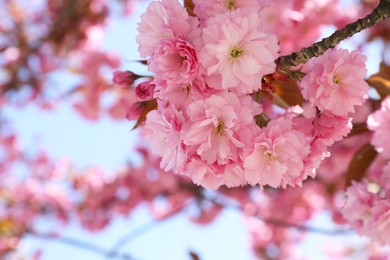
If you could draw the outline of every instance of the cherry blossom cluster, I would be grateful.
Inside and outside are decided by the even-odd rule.
[[[152,215],[157,219],[163,219],[181,211],[193,197],[195,192],[186,187],[190,180],[171,174],[163,174],[156,171],[160,160],[150,156],[146,149],[139,148],[140,157],[143,163],[138,167],[127,166],[109,177],[107,173],[96,167],[83,170],[76,170],[68,160],[53,161],[43,151],[34,156],[28,156],[19,148],[17,136],[10,135],[0,139],[0,151],[3,155],[0,160],[0,256],[13,256],[21,240],[26,234],[39,236],[40,232],[48,232],[37,225],[37,220],[50,219],[53,226],[51,232],[53,238],[62,234],[58,230],[62,228],[71,220],[78,220],[84,229],[96,232],[106,227],[117,216],[129,216],[137,206],[146,204],[150,209]],[[209,210],[205,210],[193,221],[206,223],[205,219],[208,215],[208,221],[213,220],[208,214]],[[16,164],[21,168],[28,169],[28,174],[12,171]],[[165,200],[164,207],[157,203],[157,197],[159,198],[158,202]],[[219,212],[213,212],[214,217]]]
[[[271,84],[266,90],[264,86],[265,76],[272,79],[277,77],[275,60],[279,57],[278,39],[274,32],[263,26],[265,11],[269,1],[194,1],[194,16],[190,16],[184,7],[176,0],[162,0],[149,5],[139,24],[137,40],[141,57],[147,59],[148,69],[154,74],[154,78],[137,86],[135,93],[141,101],[157,103],[157,109],[148,113],[143,128],[145,137],[151,140],[152,152],[162,158],[161,165],[163,169],[188,176],[197,184],[210,189],[215,189],[222,185],[233,187],[247,184],[273,187],[300,186],[306,178],[315,176],[315,170],[327,153],[327,147],[346,136],[351,128],[351,116],[356,106],[364,103],[368,86],[364,79],[366,73],[364,56],[355,51],[339,50],[330,50],[320,57],[305,65],[300,73],[307,74],[301,81],[300,90],[305,101],[301,106],[277,106],[271,102],[278,99],[280,104],[288,104],[278,94]],[[267,91],[271,98],[261,97]]]
[[[120,5],[124,15],[132,14],[137,3],[144,0],[134,0],[116,1],[116,6],[108,1],[90,0],[76,3],[72,0],[47,0],[31,3],[15,0],[0,2],[0,29],[2,33],[0,37],[0,47],[2,54],[0,61],[0,84],[1,88],[0,105],[21,106],[33,103],[43,109],[50,110],[55,108],[59,102],[70,99],[76,111],[84,118],[90,120],[98,120],[102,114],[106,114],[115,119],[122,119],[129,101],[124,91],[119,88],[111,88],[112,83],[107,75],[107,69],[113,70],[118,68],[120,64],[119,56],[107,50],[102,50],[101,45],[110,13]],[[111,96],[110,103],[100,101],[103,96]],[[68,80],[60,80],[64,77]]]
[[[367,236],[382,245],[386,245],[390,244],[390,237],[387,235],[390,230],[390,184],[389,186],[390,171],[390,95],[382,101],[381,108],[369,115],[367,119],[368,128],[373,132],[371,142],[378,154],[377,158],[370,168],[370,174],[360,182],[356,182],[348,188],[345,194],[346,198],[345,206],[341,210],[343,216],[359,234]]]

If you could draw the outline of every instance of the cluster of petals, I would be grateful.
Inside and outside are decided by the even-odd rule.
[[[148,115],[144,127],[144,136],[151,140],[152,151],[162,158],[160,166],[165,170],[172,170],[178,173],[180,172],[193,178],[194,182],[208,188],[216,188],[221,185],[236,186],[244,184],[242,165],[242,155],[246,153],[257,127],[254,122],[253,117],[261,112],[261,106],[248,96],[238,96],[233,93],[223,92],[218,95],[213,95],[207,99],[194,101],[189,106],[186,112],[176,109],[172,104],[167,107],[160,103],[159,110],[151,111]]]
[[[177,0],[164,0],[160,2],[153,1],[148,7],[146,12],[141,17],[142,20],[138,27],[139,34],[136,39],[139,46],[138,50],[142,58],[150,57],[163,39],[180,36],[185,39],[190,38],[192,34],[196,33],[199,22],[195,17],[190,17],[186,11]]]
[[[381,105],[381,109],[375,112],[368,117],[367,122],[368,128],[374,132],[373,137],[371,142],[375,147],[378,152],[385,158],[390,159],[390,97],[383,100]]]
[[[367,72],[365,65],[366,57],[361,54],[357,51],[352,51],[350,54],[348,50],[342,49],[330,49],[321,56],[308,62],[303,68],[302,72],[309,73],[301,80],[301,85],[303,97],[311,102],[312,105],[316,107],[322,112],[326,111],[336,116],[344,117],[351,113],[355,112],[355,106],[362,105],[365,99],[369,86],[364,80]]]
[[[156,110],[149,112],[143,125],[144,135],[151,143],[152,152],[162,158],[160,168],[190,177],[195,183],[214,190],[222,185],[233,187],[247,184],[274,187],[301,186],[303,180],[316,175],[316,169],[327,154],[327,148],[347,135],[351,128],[350,113],[354,112],[354,106],[363,104],[368,86],[364,80],[366,70],[364,65],[365,57],[356,52],[350,53],[346,50],[330,50],[304,67],[303,71],[307,73],[301,83],[302,94],[308,103],[309,116],[304,115],[304,108],[292,107],[276,112],[273,106],[259,100],[255,101],[250,95],[262,89],[263,77],[274,72],[276,67],[275,61],[279,56],[278,38],[264,28],[264,9],[271,2],[258,0],[208,1],[194,0],[194,12],[197,17],[191,17],[177,0],[163,0],[151,3],[141,18],[137,40],[141,57],[147,58],[148,70],[153,72],[154,78],[139,86],[136,92],[139,98],[156,99],[158,105]],[[265,124],[258,123],[264,119]]]
[[[315,118],[313,122],[313,126],[316,132],[316,135],[325,145],[330,146],[336,142],[341,140],[351,131],[352,127],[351,118],[349,117],[344,117],[336,116],[328,112],[320,113],[320,116]]]
[[[205,26],[202,30],[202,39],[200,49],[200,56],[206,77],[206,82],[213,88],[227,90],[232,89],[238,93],[243,94],[251,93],[260,89],[261,85],[262,77],[267,74],[274,72],[276,65],[274,61],[278,56],[279,47],[277,43],[277,39],[275,35],[269,33],[265,33],[262,28],[262,20],[260,14],[246,10],[238,9],[236,11],[217,15],[206,21]]]
[[[159,111],[155,110],[149,113],[144,128],[144,136],[149,139],[151,139],[152,145],[152,151],[156,154],[162,157],[160,166],[166,171],[173,170],[178,171],[183,167],[187,157],[186,150],[183,141],[183,135],[186,129],[185,118],[183,114],[172,106]]]
[[[305,160],[310,152],[310,141],[305,134],[294,129],[292,121],[290,118],[281,117],[270,122],[254,140],[254,148],[244,160],[245,177],[249,184],[256,185],[254,184],[267,185],[274,187],[287,186],[287,184],[293,186],[301,184],[302,175],[306,173],[305,168]]]
[[[361,181],[363,182],[355,183],[346,190],[346,201],[345,206],[340,210],[343,216],[359,234],[366,236],[382,245],[390,244],[390,238],[388,235],[390,231],[390,200],[381,190],[379,186],[366,180]],[[390,172],[382,173],[389,175]]]
[[[169,84],[174,84],[189,83],[199,76],[200,69],[200,65],[197,53],[193,46],[188,42],[178,37],[173,38],[168,38],[162,40],[156,49],[149,62],[149,68],[154,74],[157,83],[164,81]]]
[[[275,33],[280,41],[280,50],[282,55],[286,55],[298,51],[303,48],[309,46],[321,36],[323,25],[332,25],[340,29],[350,22],[353,22],[357,15],[357,11],[352,4],[342,3],[341,5],[339,1],[327,0],[303,0],[299,1],[293,0],[273,0],[271,5],[262,10],[262,14],[266,30]]]
[[[276,37],[272,34],[263,32],[260,11],[268,1],[247,0],[229,1],[194,1],[196,17],[190,17],[184,7],[176,0],[163,0],[156,2],[152,2],[142,16],[138,28],[139,33],[137,40],[141,57],[147,58],[148,69],[154,74],[153,80],[142,83],[137,87],[135,92],[140,99],[150,99],[151,91],[158,104],[157,110],[149,112],[143,125],[143,135],[150,140],[152,151],[162,158],[160,166],[165,170],[189,176],[195,183],[211,189],[224,185],[231,187],[246,184],[243,163],[244,157],[252,144],[254,136],[260,129],[253,118],[262,112],[262,106],[247,95],[261,89],[262,76],[274,72],[279,49]],[[199,10],[207,10],[205,13],[199,14]]]
[[[208,19],[222,13],[226,13],[240,9],[247,9],[253,12],[259,12],[265,7],[269,5],[269,0],[211,0],[207,1],[203,0],[193,0],[194,4],[194,12],[199,19],[202,23]]]

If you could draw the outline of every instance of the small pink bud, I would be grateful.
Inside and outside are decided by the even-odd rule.
[[[140,116],[142,112],[143,108],[141,104],[137,102],[137,103],[132,104],[130,107],[129,106],[126,112],[126,116],[127,120],[131,121],[132,120],[137,120]]]
[[[148,81],[141,82],[140,85],[139,83],[135,89],[136,96],[143,100],[152,100],[154,92],[155,84],[152,83],[152,80],[148,80]]]
[[[112,80],[115,84],[127,86],[133,84],[135,79],[136,79],[136,75],[133,72],[129,71],[115,71],[113,74],[113,78]]]

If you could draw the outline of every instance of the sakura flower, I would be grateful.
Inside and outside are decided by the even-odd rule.
[[[143,100],[152,100],[153,98],[154,91],[155,85],[152,80],[148,80],[140,83],[139,83],[135,89],[135,93],[137,97]]]
[[[235,187],[244,185],[246,183],[242,166],[237,163],[233,163],[225,165],[219,165],[218,163],[210,164],[202,160],[198,156],[193,156],[191,162],[188,163],[184,172],[184,174],[189,176],[195,184],[201,185],[203,187],[207,189],[216,189],[222,185],[226,185],[228,187]]]
[[[355,17],[358,15],[353,5],[341,4],[337,1],[327,0],[295,1],[277,0],[273,0],[270,6],[265,7],[261,10],[264,23],[264,27],[266,31],[274,32],[278,37],[280,44],[280,51],[282,55],[288,55],[310,45],[314,42],[321,36],[322,30],[324,25],[335,25],[338,29],[343,27],[350,22],[353,22]]]
[[[120,85],[127,86],[128,86],[132,85],[134,81],[137,77],[133,72],[129,71],[115,71],[113,74],[113,80],[112,78],[113,83]]]
[[[165,81],[168,85],[173,84],[187,84],[191,82],[200,75],[200,63],[195,49],[190,43],[177,37],[178,38],[169,38],[161,40],[150,60],[149,69],[154,73],[157,84],[162,81]]]
[[[240,139],[241,133],[246,133],[250,134],[249,128],[254,125],[253,117],[261,112],[260,106],[247,96],[239,98],[234,93],[223,92],[219,95],[214,95],[205,100],[194,101],[188,108],[188,112],[192,125],[189,130],[184,139],[184,143],[189,146],[191,150],[195,150],[202,160],[210,164],[217,163],[220,165],[239,161],[242,153],[246,146]]]
[[[182,136],[185,129],[185,119],[182,113],[177,110],[173,107],[168,107],[158,111],[152,111],[148,113],[144,127],[145,132],[144,133],[145,138],[152,140],[152,149],[153,153],[162,157],[160,166],[166,171],[172,170],[179,171],[183,166],[187,158],[185,145],[184,145]]]
[[[263,75],[274,72],[276,66],[274,61],[278,56],[278,49],[279,49],[275,35],[263,32],[260,14],[239,9],[236,11],[224,14],[220,14],[208,20],[207,21],[202,31],[202,44],[198,47],[200,51],[199,55],[203,65],[206,82],[212,87],[218,89],[231,89],[240,94],[244,94],[251,93],[261,88],[261,83]]]
[[[205,99],[216,93],[217,91],[209,87],[204,81],[202,77],[195,78],[191,83],[169,84],[165,81],[160,81],[156,86],[154,90],[154,97],[165,101],[165,102],[173,104],[176,108],[185,111],[188,107],[194,100]]]
[[[382,101],[381,109],[375,112],[368,117],[367,122],[368,128],[374,132],[371,142],[375,147],[378,152],[385,158],[390,159],[390,97],[388,97]]]
[[[315,134],[325,145],[329,146],[336,142],[341,140],[351,131],[352,127],[351,118],[335,116],[327,112],[323,112],[320,116],[315,118],[314,122],[314,128]]]
[[[194,12],[202,23],[209,18],[215,16],[215,15],[233,11],[239,8],[242,9],[247,9],[253,12],[259,12],[261,9],[269,4],[267,0],[206,0],[193,0],[194,4]]]
[[[281,117],[271,121],[254,140],[254,146],[249,154],[245,157],[244,162],[245,177],[249,184],[254,185],[258,184],[263,185],[268,185],[272,187],[286,186],[288,184],[294,186],[301,183],[293,181],[303,175],[305,168],[305,160],[310,152],[310,144],[305,135],[301,132],[293,129],[292,119]]]
[[[161,2],[153,1],[148,7],[146,12],[141,17],[141,21],[138,25],[139,34],[136,38],[138,44],[141,57],[145,58],[152,55],[154,51],[162,39],[164,39],[179,36],[184,39],[196,37],[199,32],[198,27],[198,20],[194,17],[190,17],[184,7],[176,0],[162,0]]]
[[[119,111],[119,115],[120,113],[123,118],[123,114],[125,114],[127,119],[130,120],[137,120],[141,114],[147,104],[147,102],[143,102],[143,100],[139,98],[134,88],[131,88],[126,95],[122,94],[119,98],[117,105],[113,105],[115,106],[110,109],[111,111],[112,109],[111,114],[118,114],[116,113],[118,109]]]
[[[349,52],[348,50],[342,49],[337,50],[331,49],[321,56],[312,60],[303,68],[303,72],[308,74],[301,80],[302,95],[322,112],[328,111],[336,116],[346,117],[350,112],[355,112],[354,106],[363,104],[368,90],[368,85],[364,80],[367,71],[365,67],[366,57],[362,55],[357,51]]]
[[[355,183],[346,190],[346,197],[347,195],[345,206],[340,210],[343,216],[359,234],[364,235],[383,245],[390,244],[390,236],[388,235],[390,231],[390,202],[389,198],[383,198],[380,194],[379,189],[374,189],[372,188],[378,185],[369,182],[365,180],[359,183]]]

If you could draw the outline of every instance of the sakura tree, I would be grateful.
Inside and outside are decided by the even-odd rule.
[[[213,223],[221,212],[231,210],[239,211],[249,231],[252,251],[258,259],[302,259],[306,257],[294,249],[301,247],[307,233],[318,233],[326,237],[349,236],[355,232],[368,238],[363,244],[327,248],[317,254],[339,259],[359,256],[369,259],[389,259],[390,227],[390,140],[390,71],[389,66],[390,0],[371,1],[241,0],[186,1],[171,0],[151,1],[139,19],[137,37],[139,59],[130,63],[144,66],[143,72],[118,70],[120,59],[117,54],[102,51],[103,30],[113,15],[130,16],[137,1],[71,0],[39,0],[28,9],[23,1],[11,0],[0,4],[2,12],[0,47],[3,54],[1,58],[1,107],[21,107],[32,103],[55,114],[57,104],[70,102],[79,115],[89,121],[98,121],[103,114],[118,120],[129,119],[129,125],[144,139],[136,149],[141,160],[124,165],[118,172],[107,174],[96,166],[81,170],[65,160],[55,161],[49,154],[40,151],[31,154],[19,148],[17,132],[12,128],[12,118],[1,121],[0,192],[0,253],[6,260],[16,257],[20,241],[29,236],[58,240],[111,258],[134,259],[138,252],[122,252],[121,247],[128,242],[126,236],[111,248],[102,248],[71,238],[63,237],[59,231],[41,232],[36,224],[41,218],[56,221],[63,227],[76,219],[87,231],[100,232],[119,216],[129,217],[138,208],[147,206],[157,223],[192,209],[188,217],[195,223],[202,225]],[[79,75],[77,83],[64,89],[53,88],[52,80],[60,73]],[[309,224],[321,214],[330,215],[335,229],[326,229]],[[372,51],[380,53],[380,64],[372,64]],[[377,73],[368,73],[367,65],[378,67]],[[191,259],[201,259],[197,252],[188,252]],[[112,75],[112,81],[104,76],[107,69]],[[38,259],[43,252],[25,258]],[[21,166],[28,170],[27,174],[18,172]]]

